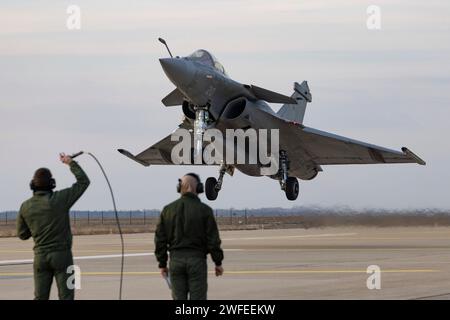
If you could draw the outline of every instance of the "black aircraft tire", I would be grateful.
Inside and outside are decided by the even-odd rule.
[[[286,189],[285,191],[287,199],[292,201],[297,199],[299,192],[299,184],[297,178],[293,177],[288,177],[286,181]]]
[[[216,190],[217,180],[217,179],[213,177],[210,177],[206,179],[205,186],[205,192],[207,199],[211,201],[216,200],[218,195],[218,191]]]

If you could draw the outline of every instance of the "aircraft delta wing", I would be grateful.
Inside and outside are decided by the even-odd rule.
[[[273,116],[277,121],[276,125],[280,130],[280,148],[286,150],[289,155],[290,165],[290,169],[295,176],[302,178],[295,173],[306,168],[316,169],[316,173],[322,170],[320,165],[361,164],[413,163],[423,165],[427,164],[423,160],[407,148],[403,146],[402,151],[398,151],[367,143],[360,141],[311,128]],[[315,175],[310,176],[311,180]]]
[[[179,143],[179,141],[172,141],[171,136],[177,129],[170,134],[158,142],[136,155],[134,155],[130,152],[124,149],[118,149],[118,152],[135,161],[144,166],[157,165],[179,165],[172,161],[171,156],[172,151],[173,147]],[[192,131],[193,126],[189,124],[188,121],[185,121],[179,125],[178,128],[186,129]],[[204,141],[203,148],[205,148],[209,143]],[[193,145],[193,135],[191,132],[191,145]],[[194,165],[193,159],[191,159],[191,163]]]

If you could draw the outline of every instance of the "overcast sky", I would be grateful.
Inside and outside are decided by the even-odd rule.
[[[58,152],[91,151],[101,160],[112,182],[120,209],[160,208],[177,197],[175,190],[177,178],[186,172],[195,170],[204,178],[217,175],[217,167],[143,167],[119,154],[115,149],[124,147],[134,153],[140,152],[170,133],[180,122],[182,114],[180,108],[165,108],[160,100],[174,88],[161,69],[157,58],[168,56],[166,50],[156,39],[160,36],[165,38],[174,54],[182,56],[201,48],[211,51],[220,61],[233,79],[291,95],[293,81],[308,80],[313,97],[305,118],[305,125],[394,149],[407,146],[427,161],[427,167],[413,165],[326,166],[314,181],[301,182],[298,201],[289,202],[279,188],[278,182],[267,178],[252,178],[237,172],[234,177],[226,176],[218,201],[209,205],[222,208],[249,208],[302,205],[398,208],[450,208],[450,124],[450,1],[376,1],[346,0],[336,1],[101,1],[97,0],[45,1],[2,1],[0,9],[0,160],[0,211],[17,209],[30,194],[28,184],[35,169],[41,166],[50,167],[60,188],[74,182],[69,170],[58,161]],[[84,156],[78,159],[92,180],[92,185],[73,209],[111,209],[111,204],[104,180],[92,159]],[[368,30],[366,9],[371,3],[381,7],[381,30]],[[81,7],[81,30],[67,30],[67,8],[71,3]]]

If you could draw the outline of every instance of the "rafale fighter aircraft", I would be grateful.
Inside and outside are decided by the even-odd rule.
[[[295,200],[300,192],[297,178],[303,180],[310,180],[316,177],[324,165],[356,164],[409,163],[425,165],[424,161],[404,146],[399,152],[304,126],[303,121],[306,107],[312,98],[307,82],[294,83],[294,92],[290,97],[253,85],[242,84],[230,78],[216,58],[206,50],[198,50],[186,57],[173,57],[165,41],[160,37],[159,41],[165,45],[171,57],[159,59],[166,76],[177,87],[162,100],[165,107],[181,105],[185,119],[179,127],[201,135],[208,128],[216,128],[224,132],[225,129],[278,129],[279,137],[278,172],[268,177],[278,180],[282,189],[289,200]],[[145,166],[154,165],[174,165],[171,155],[172,148],[177,144],[170,135],[135,156],[122,148],[119,152]],[[211,177],[206,180],[205,187],[206,196],[210,200],[215,200],[222,186],[223,178],[225,173],[232,175],[235,168],[249,176],[260,176],[261,164],[230,164],[223,161],[220,167],[218,179]],[[274,112],[266,102],[283,104],[278,112]],[[194,145],[192,152],[200,152],[204,145]]]

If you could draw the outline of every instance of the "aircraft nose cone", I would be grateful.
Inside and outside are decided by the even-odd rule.
[[[188,61],[178,58],[161,58],[159,60],[162,67],[165,73],[170,80],[178,87],[183,87],[188,85],[193,80],[195,75],[195,71],[192,67]]]

